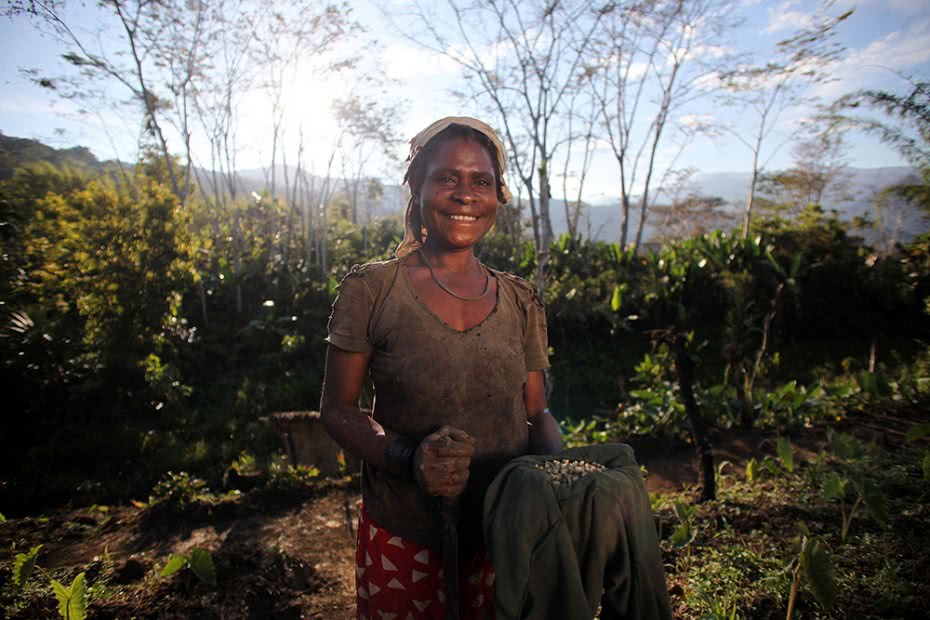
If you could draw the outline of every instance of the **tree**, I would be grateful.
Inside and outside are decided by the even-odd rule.
[[[770,175],[761,175],[759,182],[759,192],[767,198],[766,202],[761,204],[762,210],[777,216],[785,215],[790,219],[798,218],[811,205],[821,205],[826,194],[831,193],[835,200],[850,200],[845,191],[847,178],[846,163],[843,155],[844,143],[843,134],[839,131],[825,130],[796,143],[792,149],[794,163],[789,169]]]
[[[336,119],[343,137],[341,144],[341,164],[344,187],[349,200],[350,210],[350,219],[353,224],[359,224],[358,208],[363,179],[373,177],[365,172],[370,168],[373,156],[380,155],[384,162],[396,162],[395,152],[402,141],[397,132],[397,120],[401,116],[400,104],[380,103],[384,100],[364,99],[355,94],[347,98],[336,100],[333,105]],[[366,214],[366,225],[371,215]]]
[[[720,74],[720,82],[725,91],[723,103],[745,110],[747,106],[755,115],[754,128],[749,136],[738,130],[723,126],[752,152],[752,173],[743,218],[743,239],[748,238],[758,184],[767,161],[779,149],[775,149],[765,158],[762,149],[777,127],[782,114],[789,108],[813,101],[804,94],[808,85],[830,79],[823,68],[840,56],[845,49],[835,41],[836,28],[852,15],[852,9],[832,18],[826,14],[836,0],[824,0],[819,10],[812,18],[810,25],[799,30],[791,37],[779,42],[763,65],[745,65]]]
[[[659,171],[657,155],[669,131],[673,110],[695,96],[698,80],[708,72],[700,55],[714,56],[721,48],[713,44],[719,40],[726,25],[729,3],[710,0],[678,0],[673,2],[645,1],[624,6],[615,5],[606,13],[586,59],[585,77],[598,101],[602,126],[618,166],[621,216],[620,244],[624,248],[628,243],[632,208],[638,207],[639,220],[633,244],[634,252],[638,250]],[[687,67],[693,64],[697,70],[689,73]]]
[[[129,103],[141,114],[143,134],[166,164],[165,169],[173,192],[183,203],[190,189],[190,168],[189,159],[182,171],[177,170],[169,143],[168,125],[174,125],[181,134],[185,148],[190,148],[189,98],[196,85],[200,69],[208,64],[203,43],[207,32],[205,24],[206,4],[201,1],[107,0],[99,3],[101,21],[114,24],[120,33],[117,37],[89,36],[71,28],[63,9],[65,2],[30,1],[30,10],[12,13],[30,15],[38,27],[51,34],[68,50],[61,57],[77,70],[77,75],[47,77],[34,70],[30,71],[39,85],[58,91],[62,97],[87,101],[93,106],[112,101],[119,103],[127,94]],[[113,84],[125,94],[111,98],[106,91]],[[104,46],[103,40],[112,42]],[[168,120],[173,109],[174,117]]]
[[[728,229],[733,221],[726,207],[726,202],[719,196],[707,196],[696,193],[690,186],[690,181],[696,171],[693,167],[681,170],[674,170],[665,176],[671,180],[667,182],[664,193],[670,200],[666,203],[657,203],[650,208],[659,218],[658,227],[661,232],[660,239],[664,241],[684,238],[698,234],[702,235],[714,230]]]
[[[911,88],[904,95],[880,90],[860,90],[840,97],[830,108],[833,122],[841,127],[853,128],[877,135],[880,139],[894,148],[920,173],[920,182],[900,184],[887,189],[883,194],[887,196],[898,196],[930,212],[930,81],[905,78]],[[859,115],[851,117],[850,112],[860,112],[865,108],[875,109],[886,116],[886,120]]]
[[[555,2],[485,2],[462,0],[448,0],[445,9],[449,15],[440,17],[421,6],[416,15],[425,33],[407,36],[415,43],[450,58],[461,68],[470,85],[471,95],[495,115],[508,150],[511,173],[516,175],[520,184],[515,193],[525,193],[530,209],[534,243],[537,255],[536,280],[540,289],[545,287],[553,233],[550,214],[551,187],[554,155],[565,137],[560,124],[571,95],[578,86],[578,75],[600,21],[613,5],[601,6],[590,0]],[[443,29],[440,24],[452,22],[451,30]]]
[[[597,100],[586,93],[575,91],[572,96],[567,115],[568,123],[562,174],[562,191],[567,231],[570,237],[575,238],[579,237],[578,228],[583,205],[582,198],[585,182],[591,166],[597,141],[596,126],[598,115]],[[582,141],[582,152],[578,169],[573,171],[570,166],[576,161],[573,157],[573,146],[578,141]],[[569,179],[574,179],[576,183],[574,198],[569,196]],[[577,113],[577,103],[582,94],[586,95],[582,111]],[[581,124],[580,132],[573,127],[577,123]]]

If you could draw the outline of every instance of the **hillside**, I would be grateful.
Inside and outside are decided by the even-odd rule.
[[[874,198],[882,189],[915,177],[914,171],[906,167],[883,167],[879,168],[847,168],[846,182],[842,192],[827,192],[822,205],[826,213],[835,210],[841,220],[848,222],[864,216],[877,223],[874,228],[858,231],[870,244],[886,245],[910,240],[929,229],[930,222],[924,212],[905,204],[893,204],[883,215],[875,211]],[[58,166],[65,162],[99,168],[104,166],[87,148],[79,146],[66,149],[55,149],[35,140],[5,136],[0,132],[0,180],[10,178],[16,166],[31,162],[46,161]],[[724,202],[724,211],[732,222],[739,222],[750,180],[749,172],[697,173],[687,191],[696,195],[721,198]],[[621,222],[618,198],[602,198],[583,209],[579,226],[581,235],[586,238],[605,241],[618,241]],[[381,198],[369,205],[360,205],[361,209],[369,211],[372,218],[398,216],[403,213],[406,203],[406,189],[397,184],[385,183]],[[268,170],[247,169],[237,172],[239,195],[264,192],[267,186]],[[554,233],[559,235],[567,231],[564,201],[553,198],[550,208]],[[662,222],[658,216],[651,215],[644,228],[644,242],[650,242],[662,236]],[[279,166],[277,173],[279,197],[284,198],[284,168]],[[634,208],[629,225],[631,241],[639,222],[639,213]],[[207,180],[210,174],[204,170],[195,170],[195,179]],[[322,177],[314,176],[311,181],[317,188],[324,184]],[[288,168],[289,177],[293,180],[294,168]],[[335,179],[338,188],[344,183],[341,179]]]
[[[96,168],[100,168],[101,164],[88,148],[79,146],[59,150],[32,139],[20,138],[7,136],[0,132],[0,181],[11,178],[15,169],[19,166],[29,163],[48,162],[56,166],[68,163]]]

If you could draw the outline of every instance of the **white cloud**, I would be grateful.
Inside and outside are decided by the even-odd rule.
[[[716,120],[713,115],[707,114],[683,114],[678,119],[678,123],[685,128],[693,130],[705,128],[713,124]]]
[[[403,80],[415,77],[421,77],[433,75],[443,75],[456,70],[455,62],[445,56],[423,48],[400,43],[395,43],[387,46],[384,51],[383,60],[385,72],[389,78]]]
[[[763,32],[770,34],[788,30],[796,30],[808,27],[813,24],[814,16],[812,13],[806,13],[799,11],[789,10],[795,2],[784,2],[776,8],[768,10],[769,20],[768,24]]]
[[[928,10],[927,0],[867,0],[865,4],[875,5],[885,10],[889,9],[893,12],[909,16],[927,14]]]
[[[895,31],[877,39],[861,50],[853,50],[842,60],[834,64],[828,71],[836,80],[819,86],[815,93],[826,98],[834,98],[846,92],[865,87],[875,87],[894,78],[893,71],[906,73],[919,65],[930,61],[930,18],[915,23],[906,31]]]

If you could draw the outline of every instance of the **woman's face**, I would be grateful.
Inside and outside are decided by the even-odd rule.
[[[491,156],[482,145],[474,141],[458,138],[443,142],[439,147],[435,157],[426,164],[425,178],[419,196],[422,223],[428,230],[427,243],[431,246],[447,249],[462,249],[472,246],[486,234],[495,222],[498,205],[496,178]]]

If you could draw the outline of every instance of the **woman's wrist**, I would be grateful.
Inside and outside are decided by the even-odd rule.
[[[389,442],[385,450],[384,469],[394,475],[404,480],[410,481],[414,480],[414,456],[420,441],[413,437],[400,435]]]

